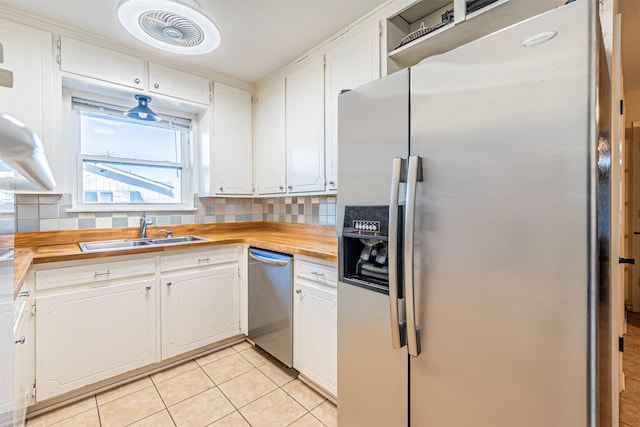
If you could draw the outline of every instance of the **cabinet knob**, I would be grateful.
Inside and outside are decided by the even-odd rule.
[[[280,185],[279,188],[282,192],[284,190],[284,186]]]
[[[222,192],[224,191],[224,189],[222,185],[220,188],[219,186],[219,191]]]
[[[297,289],[295,290],[296,294],[299,294],[303,291],[301,289]]]
[[[154,86],[154,88],[158,89],[159,88],[159,84],[157,83],[155,83]]]
[[[167,282],[166,286],[169,287],[172,285],[172,282]]]
[[[135,78],[134,81],[134,83],[138,84],[140,83],[140,79],[139,78]]]
[[[290,190],[293,190],[293,186],[291,185],[290,185],[286,187]]]
[[[332,179],[330,182],[329,180],[329,185],[334,186],[335,184],[335,183]]]
[[[25,336],[21,336],[19,339],[15,340],[15,344],[24,344],[26,340]]]
[[[150,290],[151,290],[152,286],[150,285],[146,285],[145,287],[147,291]]]

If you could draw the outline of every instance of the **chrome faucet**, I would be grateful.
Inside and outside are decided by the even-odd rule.
[[[158,230],[158,232],[165,233],[166,233],[166,238],[170,238],[174,237],[172,236],[172,232],[171,230],[167,230],[161,229],[163,230]]]
[[[147,227],[148,224],[152,224],[152,219],[147,217],[144,213],[140,218],[140,232],[139,237],[141,238],[145,238],[147,237],[146,233]]]

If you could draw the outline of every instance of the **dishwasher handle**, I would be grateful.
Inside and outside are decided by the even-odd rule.
[[[250,249],[249,252],[249,256],[255,260],[261,262],[273,265],[280,266],[285,266],[289,264],[289,260],[280,260],[261,256],[255,253]]]

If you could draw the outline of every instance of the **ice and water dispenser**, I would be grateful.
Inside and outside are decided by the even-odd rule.
[[[389,244],[388,240],[389,224],[389,206],[345,206],[343,230],[340,240],[340,281],[388,294],[389,280]],[[401,255],[401,245],[398,241],[397,254]],[[401,265],[400,260],[401,256],[398,256],[398,265]],[[402,219],[402,214],[397,216]],[[401,232],[397,235],[402,236]]]

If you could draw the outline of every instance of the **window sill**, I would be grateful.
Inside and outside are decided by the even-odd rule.
[[[79,205],[65,210],[69,213],[80,213],[103,212],[196,212],[198,208],[192,207],[179,206],[171,205],[155,205],[151,206],[139,205],[125,205],[103,206]]]

